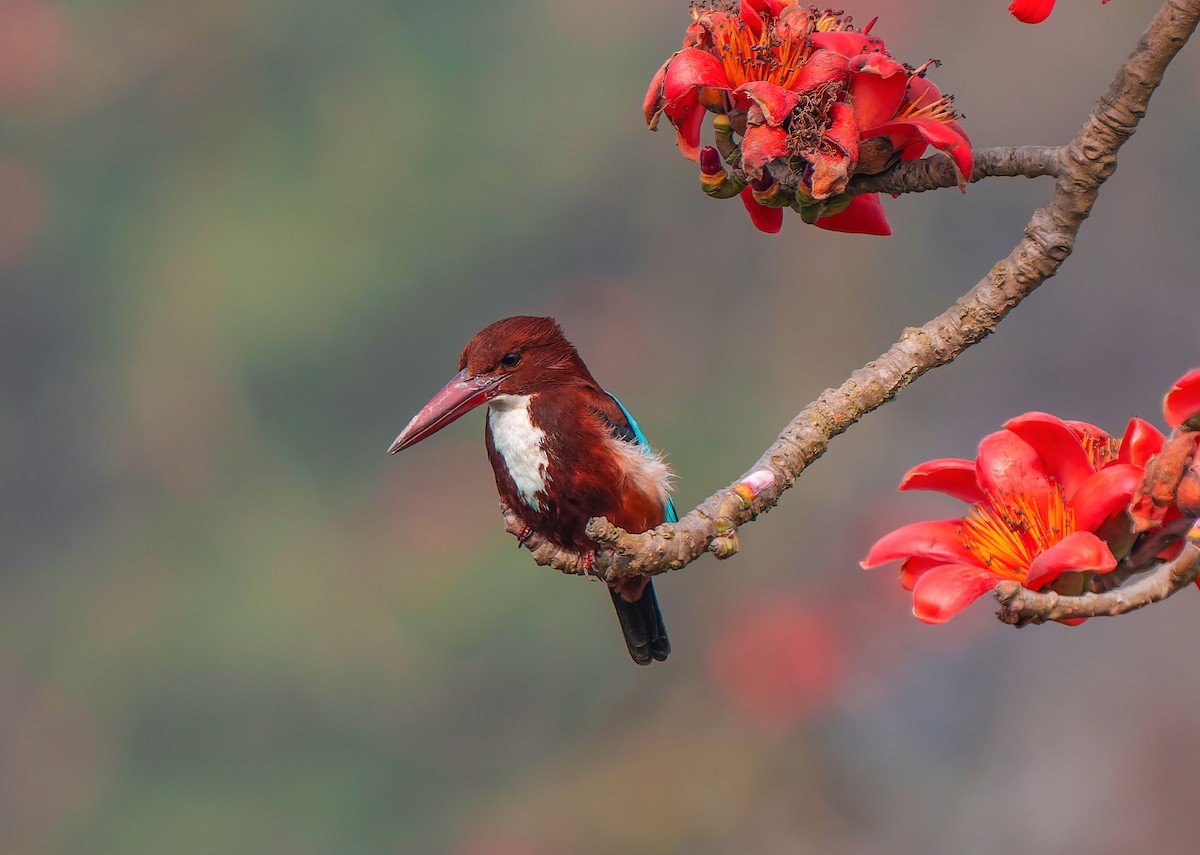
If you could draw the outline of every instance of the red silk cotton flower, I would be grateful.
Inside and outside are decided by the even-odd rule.
[[[1131,420],[1122,439],[1117,440],[1091,424],[1064,421],[1046,413],[1031,412],[1007,422],[1004,429],[983,439],[976,460],[937,459],[915,467],[903,477],[900,490],[935,490],[969,502],[970,510],[960,518],[914,523],[891,532],[875,543],[861,566],[869,569],[899,559],[901,585],[913,592],[914,616],[928,623],[943,623],[1003,580],[1013,580],[1032,590],[1052,589],[1065,594],[1081,594],[1093,574],[1111,572],[1132,545],[1134,535],[1128,507],[1144,476],[1146,463],[1163,447],[1164,437],[1155,427],[1137,418]]]
[[[681,48],[666,61],[651,81],[644,104],[645,119],[652,130],[664,115],[675,128],[678,147],[687,158],[701,161],[704,192],[722,198],[740,195],[757,227],[766,232],[778,232],[786,206],[798,210],[805,221],[835,231],[885,235],[892,233],[877,194],[846,194],[852,175],[881,173],[902,159],[919,159],[930,146],[949,155],[958,173],[960,187],[965,187],[973,166],[971,146],[948,97],[924,77],[934,60],[914,69],[891,58],[880,38],[869,34],[874,20],[859,32],[841,12],[800,5],[794,0],[742,0],[738,3],[713,1],[696,7]],[[701,158],[700,137],[704,117],[713,112],[716,150],[707,163]],[[727,176],[716,151],[735,172]]]
[[[1055,0],[1013,0],[1009,8],[1013,16],[1024,23],[1035,24],[1044,21],[1050,14],[1055,4]],[[1106,4],[1109,0],[1101,0]]]

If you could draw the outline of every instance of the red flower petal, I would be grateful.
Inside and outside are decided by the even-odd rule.
[[[717,10],[711,10],[700,13],[696,20],[687,28],[682,45],[683,48],[692,47],[704,47],[711,48],[714,43],[714,33],[721,28],[730,17],[726,12]]]
[[[764,3],[753,0],[741,0],[739,12],[739,16],[746,25],[756,40],[760,37],[764,28],[764,22],[759,13],[759,9],[764,9]]]
[[[1068,503],[1074,509],[1076,530],[1095,532],[1106,520],[1129,507],[1134,494],[1145,475],[1144,467],[1138,465],[1118,463],[1105,467],[1082,484]]]
[[[660,68],[652,79],[646,94],[643,108],[646,122],[653,130],[656,126],[665,103],[662,98],[663,85],[668,65],[672,60],[668,59]]]
[[[1025,23],[1034,24],[1044,21],[1049,15],[1053,8],[1055,0],[1014,0],[1008,10],[1019,20]]]
[[[830,83],[839,83],[849,79],[851,74],[847,58],[838,52],[824,49],[814,50],[794,82],[794,91],[802,93],[807,92],[819,86]]]
[[[1167,423],[1173,428],[1178,429],[1183,422],[1200,412],[1200,368],[1196,368],[1177,380],[1164,398],[1164,417]]]
[[[1038,590],[1053,582],[1062,573],[1070,571],[1091,571],[1099,573],[1111,572],[1118,563],[1106,543],[1090,531],[1076,531],[1038,555],[1031,563],[1026,575],[1025,587],[1034,590]]]
[[[761,171],[762,167],[778,157],[787,156],[787,132],[781,128],[762,125],[752,125],[748,127],[742,143],[742,167],[749,176],[756,179]]]
[[[896,74],[904,78],[906,92],[909,78],[909,70],[886,53],[882,52],[874,52],[861,54],[848,58],[848,66],[853,74],[869,74],[885,78],[890,78]]]
[[[892,232],[877,193],[856,195],[848,207],[840,213],[818,219],[815,223],[817,227],[836,232],[889,236]]]
[[[944,562],[967,563],[974,561],[973,555],[962,544],[960,536],[961,520],[957,518],[946,520],[917,522],[899,528],[883,536],[871,548],[867,556],[860,564],[866,570],[891,561],[916,557],[939,559]]]
[[[708,87],[728,90],[728,83],[722,62],[714,55],[706,51],[694,48],[686,48],[677,52],[668,63],[664,76],[662,87],[662,95],[668,106],[690,103],[698,98],[695,90],[699,87]]]
[[[985,493],[1000,494],[1024,494],[1030,496],[1043,496],[1053,489],[1040,456],[1034,448],[1010,430],[1004,430],[989,435],[981,441],[976,461],[977,481]]]
[[[935,83],[924,76],[917,75],[909,78],[906,99],[910,104],[917,106],[930,105],[942,98],[943,94]]]
[[[676,128],[676,142],[682,154],[689,159],[698,162],[700,149],[699,142],[701,127],[707,111],[704,107],[697,102],[684,110],[681,116],[672,120]]]
[[[843,151],[852,163],[856,163],[858,155],[859,129],[853,108],[843,102],[835,102],[830,107],[829,116],[830,122],[824,137],[826,143],[830,143]]]
[[[782,225],[784,212],[782,208],[774,208],[761,205],[754,199],[752,187],[746,186],[739,195],[754,225],[761,231],[771,234],[779,233]]]
[[[767,81],[751,81],[735,89],[735,95],[745,95],[759,107],[766,124],[772,127],[778,127],[800,100],[798,95],[775,84]]]
[[[824,48],[832,50],[848,58],[853,57],[868,50],[875,51],[884,51],[884,43],[882,39],[857,32],[836,31],[838,32],[814,32],[809,38],[810,43],[816,48]]]
[[[1003,426],[1019,436],[1035,449],[1040,456],[1047,474],[1063,487],[1066,500],[1069,502],[1074,492],[1094,471],[1090,456],[1084,448],[1077,433],[1058,417],[1040,412],[1031,412],[1009,420]]]
[[[928,461],[909,470],[904,476],[899,486],[900,491],[917,490],[927,490],[939,492],[961,499],[971,504],[983,502],[985,497],[976,480],[976,469],[974,460],[946,458]]]
[[[905,590],[912,591],[920,577],[930,570],[936,567],[944,566],[946,562],[942,559],[918,557],[913,557],[903,561],[898,573],[899,582]]]
[[[1130,463],[1144,467],[1151,457],[1161,451],[1164,443],[1164,436],[1159,430],[1149,423],[1139,418],[1132,418],[1121,442],[1118,463]]]
[[[743,15],[748,7],[758,14],[765,13],[772,18],[778,17],[785,6],[790,4],[791,0],[741,0],[741,8]]]
[[[978,566],[946,564],[929,570],[918,579],[913,591],[913,614],[925,623],[936,624],[945,622],[984,594],[992,590],[1000,580],[998,576]]]
[[[908,75],[904,66],[882,53],[862,54],[850,61],[850,68],[853,73],[849,86],[850,98],[859,126],[865,138],[871,129],[894,118],[908,88]]]
[[[961,188],[967,184],[973,169],[973,155],[969,139],[958,125],[925,118],[909,118],[886,123],[871,129],[871,136],[887,136],[896,151],[901,152],[904,159],[914,159],[923,155],[926,145],[932,145],[949,156],[954,163]]]

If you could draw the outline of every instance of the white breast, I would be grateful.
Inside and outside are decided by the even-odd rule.
[[[533,424],[529,414],[529,403],[531,396],[499,395],[489,403],[488,421],[494,446],[503,459],[508,472],[516,486],[520,500],[535,510],[540,510],[539,493],[544,493],[550,478],[548,470],[549,461],[544,447],[545,431]]]

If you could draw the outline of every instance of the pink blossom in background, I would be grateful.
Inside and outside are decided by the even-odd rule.
[[[782,597],[775,600],[743,604],[730,614],[717,634],[709,655],[709,668],[715,685],[741,715],[764,730],[779,731],[800,725],[812,714],[831,704],[840,694],[843,671],[842,647],[833,624],[810,604],[798,597]]]

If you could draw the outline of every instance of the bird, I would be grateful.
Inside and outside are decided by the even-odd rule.
[[[599,385],[554,318],[516,315],[492,323],[471,338],[461,352],[458,373],[416,414],[387,450],[391,455],[422,441],[480,405],[488,404],[485,435],[487,452],[501,500],[523,523],[522,541],[532,532],[564,549],[580,554],[590,563],[598,544],[588,538],[585,527],[592,517],[603,517],[631,533],[641,533],[664,522],[679,521],[670,493],[674,475],[660,454],[652,449],[637,422],[621,402]],[[608,584],[629,655],[640,666],[667,659],[671,646],[653,585],[648,575],[633,575]]]

